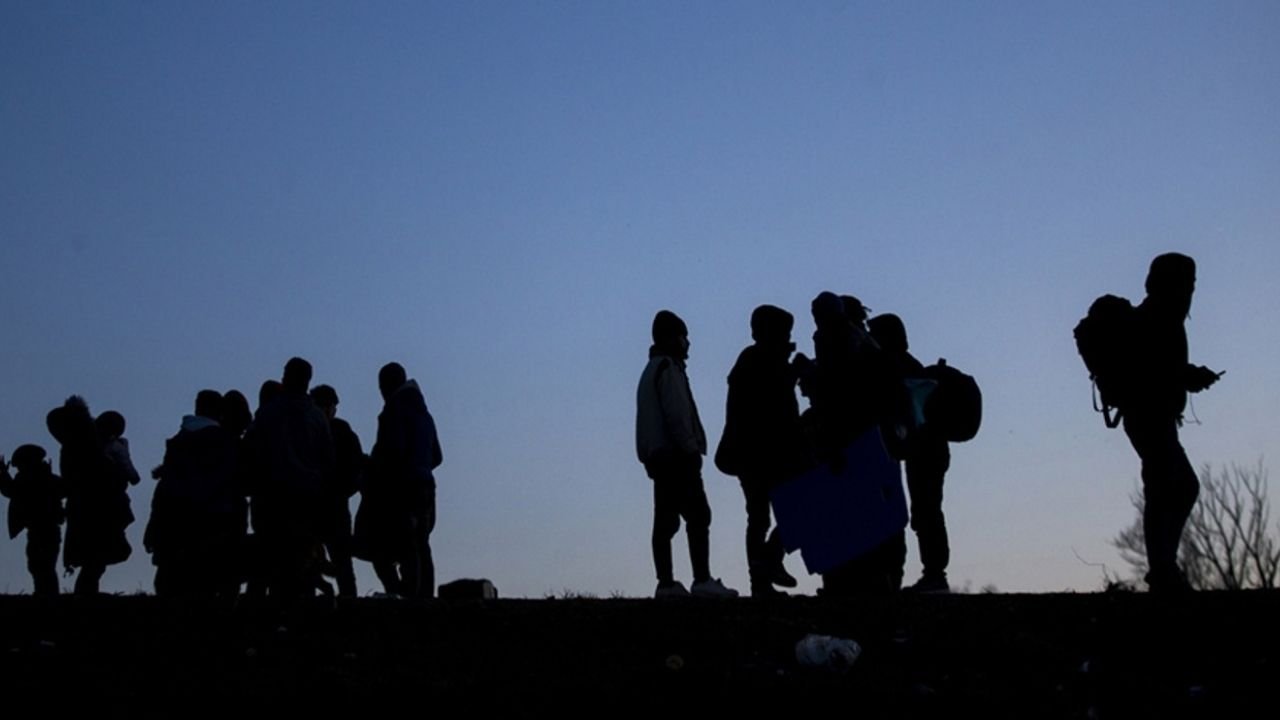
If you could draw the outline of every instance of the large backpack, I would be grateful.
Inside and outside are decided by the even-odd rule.
[[[973,377],[947,364],[946,359],[940,359],[937,363],[925,368],[924,375],[938,383],[936,388],[929,396],[924,405],[925,422],[941,431],[949,442],[965,442],[975,437],[981,425],[982,413],[982,398],[980,388]]]
[[[1136,309],[1128,299],[1108,294],[1097,298],[1091,305],[1086,316],[1075,326],[1074,333],[1077,348],[1089,373],[1094,389],[1094,409],[1102,413],[1107,428],[1116,428],[1120,423],[1132,375],[1131,360],[1131,349],[1136,323]]]

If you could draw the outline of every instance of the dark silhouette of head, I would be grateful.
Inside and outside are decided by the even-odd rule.
[[[232,389],[223,394],[223,406],[222,425],[236,437],[242,435],[252,421],[252,415],[248,401],[244,394],[237,390]]]
[[[773,345],[785,345],[790,343],[792,330],[794,325],[794,318],[787,310],[768,304],[759,306],[753,311],[750,322],[753,340],[760,344]]]
[[[407,382],[407,374],[403,366],[396,362],[389,362],[381,368],[378,375],[378,383],[380,392],[385,400],[389,400],[392,395]]]
[[[278,381],[270,379],[263,382],[259,389],[258,398],[258,411],[260,412],[272,402],[283,394],[283,385]]]
[[[841,299],[833,293],[823,290],[811,303],[811,313],[818,330],[834,328],[848,322]]]
[[[95,425],[100,436],[104,438],[111,439],[122,437],[124,435],[126,427],[126,420],[122,414],[113,410],[102,412],[95,420]]]
[[[658,312],[654,318],[651,331],[654,346],[667,354],[680,359],[687,359],[689,346],[687,326],[681,318],[673,312],[664,309]]]
[[[908,351],[909,346],[905,326],[902,321],[897,315],[890,313],[885,313],[874,317],[868,321],[868,329],[872,337],[880,347],[886,351],[903,353]]]
[[[61,444],[86,442],[96,434],[93,418],[85,400],[80,396],[72,395],[59,407],[53,409],[46,415],[46,425],[51,435]]]
[[[38,466],[44,462],[47,456],[45,451],[42,447],[32,444],[25,444],[18,447],[13,453],[11,459],[11,464],[21,472],[26,471]]]
[[[842,295],[840,298],[843,312],[846,318],[855,325],[863,325],[867,319],[869,308],[865,307],[859,299],[851,295]]]
[[[293,357],[285,365],[281,383],[285,392],[295,394],[306,394],[313,374],[312,365],[307,361],[299,357]]]
[[[222,394],[212,389],[205,389],[198,392],[195,401],[194,411],[196,416],[221,422],[224,410],[224,400]]]
[[[1179,317],[1185,317],[1189,312],[1195,287],[1196,273],[1195,261],[1190,257],[1179,253],[1166,253],[1153,258],[1146,280],[1145,286],[1148,298],[1154,305]]]
[[[339,399],[335,389],[325,383],[312,388],[310,392],[310,396],[314,404],[331,419],[336,416],[336,409],[339,403]]]

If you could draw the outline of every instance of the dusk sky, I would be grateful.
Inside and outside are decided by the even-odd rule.
[[[812,354],[810,300],[822,289],[857,295],[876,312],[899,313],[920,360],[943,358],[976,376],[985,393],[984,428],[974,441],[954,446],[944,505],[952,543],[951,584],[1023,592],[1100,589],[1102,564],[1128,574],[1108,540],[1132,520],[1139,465],[1122,432],[1104,428],[1070,332],[1095,296],[1110,291],[1139,301],[1150,258],[1174,250],[1199,261],[1197,296],[1187,325],[1192,359],[1227,374],[1195,403],[1182,437],[1194,465],[1280,461],[1280,322],[1280,2],[272,2],[0,2],[0,453],[33,441],[58,454],[43,417],[72,393],[125,414],[136,467],[146,475],[201,388],[255,390],[293,355],[308,357],[368,449],[376,431],[378,367],[396,359],[420,382],[443,443],[434,547],[438,578],[489,577],[504,596],[652,594],[651,485],[634,454],[635,394],[656,310],[673,309],[691,328],[690,381],[713,447],[722,432],[727,373],[749,338],[748,315],[761,302],[792,310],[799,349]],[[712,572],[746,591],[745,507],[737,483],[706,464],[704,477],[712,510]],[[153,569],[141,545],[154,481],[132,488],[134,558],[106,571],[105,591],[151,591]],[[22,538],[0,542],[0,592],[30,592]],[[683,531],[675,543],[677,578],[690,581]],[[368,564],[356,562],[361,593],[379,589]],[[919,573],[916,539],[909,537],[908,583]]]

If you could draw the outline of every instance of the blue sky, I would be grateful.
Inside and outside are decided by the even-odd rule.
[[[750,309],[767,301],[795,312],[800,349],[811,350],[808,301],[822,289],[857,295],[875,310],[901,314],[919,358],[943,357],[976,376],[985,390],[986,422],[977,440],[954,447],[945,503],[953,544],[952,580],[1016,591],[1096,590],[1102,576],[1075,556],[1124,570],[1106,541],[1131,520],[1138,462],[1120,432],[1102,428],[1070,332],[1094,296],[1110,291],[1138,299],[1150,257],[1174,249],[1198,258],[1199,291],[1188,326],[1193,358],[1228,374],[1194,405],[1201,422],[1182,433],[1194,463],[1280,458],[1273,418],[1280,401],[1276,279],[1280,274],[1279,6],[1274,3],[444,2],[416,3],[0,3],[0,305],[0,452],[33,441],[54,449],[43,415],[71,392],[126,415],[137,466],[152,467],[200,388],[255,390],[294,354],[308,357],[367,446],[374,439],[377,367],[397,359],[420,381],[440,429],[439,525],[433,538],[440,578],[489,576],[504,595],[651,593],[650,484],[633,455],[634,395],[655,310],[675,309],[691,327],[690,378],[713,444],[722,429],[726,374],[748,338]],[[737,484],[708,466],[713,572],[745,589],[744,510]],[[109,590],[150,589],[151,568],[139,542],[153,484],[133,489],[135,558],[105,576]],[[0,543],[0,591],[28,591],[21,541]],[[689,575],[683,539],[677,541],[677,575]],[[376,585],[363,565],[362,591]]]

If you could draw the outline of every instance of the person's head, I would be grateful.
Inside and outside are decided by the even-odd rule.
[[[897,315],[890,313],[886,313],[873,317],[868,322],[868,329],[872,337],[881,348],[890,352],[907,352],[909,347],[905,327],[901,319]]]
[[[1194,260],[1190,257],[1179,253],[1166,253],[1153,258],[1146,280],[1145,286],[1148,297],[1160,306],[1181,317],[1185,317],[1190,309],[1196,281],[1196,268]]]
[[[95,420],[95,425],[100,437],[106,440],[113,440],[124,435],[126,427],[126,420],[122,414],[113,410],[102,412]]]
[[[269,379],[263,382],[259,389],[258,398],[258,411],[260,412],[272,402],[283,394],[283,385],[278,381]]]
[[[852,323],[859,326],[863,325],[867,320],[869,308],[866,308],[859,299],[851,295],[841,295],[840,300],[844,316]]]
[[[664,352],[680,359],[687,359],[690,345],[688,338],[688,329],[683,320],[673,312],[663,309],[656,314],[653,321],[651,332],[654,345]]]
[[[222,425],[238,438],[247,428],[252,420],[252,415],[248,401],[244,394],[237,390],[232,389],[223,394],[223,408]]]
[[[45,462],[46,456],[46,452],[42,447],[32,444],[25,444],[18,447],[13,453],[10,461],[13,466],[21,472],[27,472],[37,468]]]
[[[811,303],[811,313],[818,330],[832,328],[847,323],[847,318],[844,313],[843,303],[839,297],[828,291],[822,291]]]
[[[784,309],[771,305],[760,305],[753,311],[750,322],[753,340],[759,345],[771,348],[786,349],[788,356],[795,346],[791,341],[791,334],[794,324],[794,317]]]
[[[76,444],[89,441],[96,435],[96,429],[88,405],[82,397],[73,394],[59,407],[53,409],[46,415],[46,424],[50,433],[60,444],[65,445],[69,442]]]
[[[195,401],[194,412],[196,416],[216,421],[221,421],[224,409],[224,400],[222,394],[212,389],[205,389],[198,392]]]
[[[285,392],[306,394],[312,377],[313,369],[309,362],[299,357],[293,357],[286,363],[281,382]]]
[[[335,389],[325,383],[314,387],[310,392],[310,396],[313,402],[329,419],[333,419],[336,415],[336,409],[339,403],[339,399]]]
[[[389,362],[380,369],[378,376],[379,391],[385,400],[389,400],[392,395],[407,382],[407,374],[403,366],[396,362]]]

